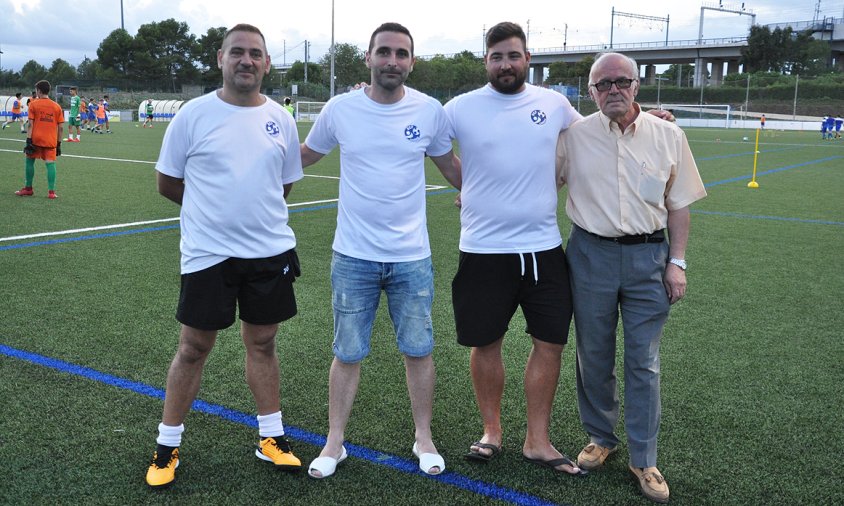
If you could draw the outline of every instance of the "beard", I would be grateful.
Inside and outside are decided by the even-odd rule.
[[[373,84],[377,83],[382,88],[388,91],[392,91],[403,85],[407,78],[408,74],[397,69],[386,70],[382,69],[378,69],[374,74]]]
[[[524,72],[520,72],[513,70],[495,74],[488,72],[488,81],[496,91],[505,94],[515,94],[521,89],[525,82],[527,77],[527,72],[526,68]],[[511,77],[511,81],[505,80]]]

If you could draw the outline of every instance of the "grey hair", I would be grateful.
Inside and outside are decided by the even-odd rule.
[[[599,64],[604,58],[612,56],[619,56],[625,59],[631,67],[631,77],[635,79],[639,79],[639,69],[638,64],[635,59],[632,58],[621,53],[613,52],[603,52],[597,54],[594,62],[590,69],[589,78],[589,84],[594,84],[593,77],[595,70]]]

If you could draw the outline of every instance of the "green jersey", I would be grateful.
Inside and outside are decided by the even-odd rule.
[[[150,103],[147,103],[146,108],[146,113],[147,117],[152,117],[153,115],[154,110],[154,106]]]
[[[80,96],[71,96],[70,103],[70,108],[69,117],[74,118],[79,115],[80,100]]]

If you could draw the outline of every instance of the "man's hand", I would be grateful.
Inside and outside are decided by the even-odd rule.
[[[661,119],[671,122],[675,122],[677,120],[671,112],[667,110],[657,109],[647,110],[646,112],[655,116]]]
[[[32,143],[32,139],[31,138],[27,138],[26,140],[26,144],[23,150],[24,153],[29,156],[29,155],[33,155],[35,153],[35,149]]]
[[[56,156],[61,156],[61,141],[57,141],[56,152]]]
[[[676,265],[670,263],[667,264],[664,276],[664,284],[669,300],[670,304],[674,304],[684,297],[687,285],[686,276],[686,272]]]

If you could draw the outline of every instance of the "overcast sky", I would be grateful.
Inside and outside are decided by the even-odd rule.
[[[481,51],[483,30],[501,21],[515,21],[529,32],[529,48],[567,47],[609,43],[613,24],[613,43],[665,41],[667,19],[668,40],[692,40],[698,38],[702,6],[719,6],[718,0],[695,1],[679,0],[589,0],[578,2],[555,0],[486,0],[482,2],[463,0],[424,0],[416,3],[381,0],[334,0],[335,42],[353,44],[366,50],[371,32],[382,22],[395,21],[408,27],[415,38],[416,55],[447,54],[466,50]],[[123,25],[133,37],[141,25],[171,18],[186,22],[193,34],[200,37],[211,27],[230,26],[242,22],[254,24],[263,31],[274,64],[304,59],[304,40],[311,41],[311,61],[317,60],[329,50],[331,38],[331,0],[307,0],[295,8],[281,0],[123,0]],[[0,31],[0,67],[17,71],[31,58],[48,68],[57,57],[77,66],[85,57],[96,59],[98,46],[111,31],[121,27],[121,0],[0,0],[2,27]],[[756,24],[764,24],[813,20],[816,16],[844,18],[844,0],[752,0],[744,3],[744,12],[756,14]],[[703,38],[746,36],[752,17],[707,9],[704,13]],[[742,10],[742,2],[724,1],[720,4],[727,10]],[[658,18],[663,20],[645,20],[619,14]],[[615,23],[611,23],[613,6],[616,10]]]

